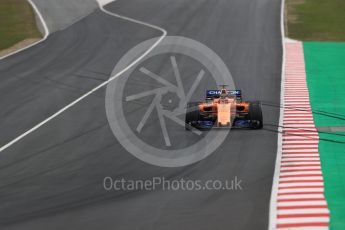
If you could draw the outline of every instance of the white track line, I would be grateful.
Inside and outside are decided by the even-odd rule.
[[[315,208],[313,209],[296,210],[282,210],[278,211],[278,214],[313,214],[318,213],[329,214],[329,211],[327,209],[323,209]]]
[[[1,152],[8,148],[31,133],[35,131],[53,119],[58,116],[84,99],[99,89],[106,85],[125,72],[142,60],[149,53],[166,37],[167,31],[157,26],[144,22],[134,19],[113,13],[108,11],[104,9],[102,2],[98,1],[100,9],[107,14],[111,15],[118,18],[149,27],[161,31],[163,34],[150,48],[128,66],[113,76],[108,79],[108,80],[97,86],[88,92],[78,98],[58,111],[54,114],[33,127],[14,139],[0,148],[0,152]]]
[[[32,0],[26,0],[30,3],[36,14],[40,20],[44,29],[44,37],[40,40],[25,47],[10,53],[4,56],[0,57],[0,60],[2,60],[13,55],[30,48],[40,43],[41,43],[46,40],[50,33],[46,23],[42,15],[38,9],[37,7]]]
[[[320,223],[320,222],[324,223],[328,223],[329,219],[329,217],[305,217],[303,218],[290,218],[280,219],[278,220],[278,224],[282,224],[299,223]]]
[[[285,0],[281,0],[281,10],[280,25],[281,29],[282,51],[282,66],[281,79],[280,102],[281,106],[280,107],[280,111],[278,131],[277,150],[276,160],[272,186],[270,203],[269,216],[269,223],[268,228],[269,230],[276,229],[277,219],[277,198],[279,186],[280,169],[281,165],[282,153],[282,135],[284,111],[285,81],[285,66],[286,60],[285,56],[286,52],[285,41],[284,16],[285,8]]]

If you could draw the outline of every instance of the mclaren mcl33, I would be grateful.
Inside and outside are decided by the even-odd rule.
[[[227,90],[225,86],[222,86],[222,88],[218,90],[206,90],[206,100],[199,102],[191,102],[187,103],[187,108],[185,120],[185,126],[186,130],[198,129],[201,130],[207,130],[213,128],[236,128],[259,129],[263,128],[263,118],[261,104],[259,101],[242,101],[242,95],[241,90]]]

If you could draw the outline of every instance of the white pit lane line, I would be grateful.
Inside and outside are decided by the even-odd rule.
[[[111,2],[115,2],[112,0],[97,0],[98,3],[101,10],[107,14],[128,21],[148,27],[161,31],[163,33],[161,37],[145,52],[139,57],[124,69],[108,79],[108,80],[99,85],[95,87],[91,90],[64,107],[51,116],[47,118],[22,134],[0,148],[0,153],[25,137],[38,129],[67,110],[75,105],[104,86],[105,86],[116,78],[122,74],[127,71],[139,62],[155,48],[167,35],[167,31],[160,27],[138,20],[110,12],[104,9],[104,5]],[[38,13],[37,7],[29,0],[29,1],[34,7]],[[45,25],[45,29],[49,30]]]

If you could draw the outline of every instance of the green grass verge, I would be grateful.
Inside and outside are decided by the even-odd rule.
[[[304,42],[304,51],[306,62],[306,68],[308,84],[312,107],[314,111],[319,111],[330,114],[328,116],[320,114],[314,114],[316,125],[319,126],[345,126],[345,43],[317,42]],[[340,120],[337,115],[344,118]],[[332,113],[335,116],[331,116]]]
[[[34,13],[29,3],[25,0],[0,0],[0,50],[6,49],[23,40],[29,38],[40,38],[41,35],[36,26],[35,17]]]
[[[294,39],[308,41],[345,41],[345,0],[286,0],[286,26],[287,36]]]
[[[310,95],[310,99],[316,126],[345,126],[345,43],[319,42],[304,42],[304,52],[306,65],[307,81]],[[323,174],[325,182],[325,194],[331,213],[331,221],[330,225],[331,229],[336,230],[345,229],[345,133],[320,133],[320,138],[326,140],[321,140],[319,144],[319,148]]]
[[[320,138],[325,140],[321,140],[319,144],[319,149],[322,167],[323,174],[325,183],[325,194],[328,205],[330,209],[331,215],[330,230],[341,230],[345,229],[345,163],[345,133],[321,133]],[[333,141],[335,141],[341,142],[339,143]]]

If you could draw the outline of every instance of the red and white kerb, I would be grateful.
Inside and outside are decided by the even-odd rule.
[[[286,42],[285,76],[284,86],[283,114],[282,155],[277,198],[277,218],[276,229],[328,229],[329,223],[329,210],[324,195],[324,184],[320,161],[318,146],[319,142],[319,136],[315,126],[311,109],[306,79],[306,75],[304,59],[303,46],[301,42],[294,41]]]

